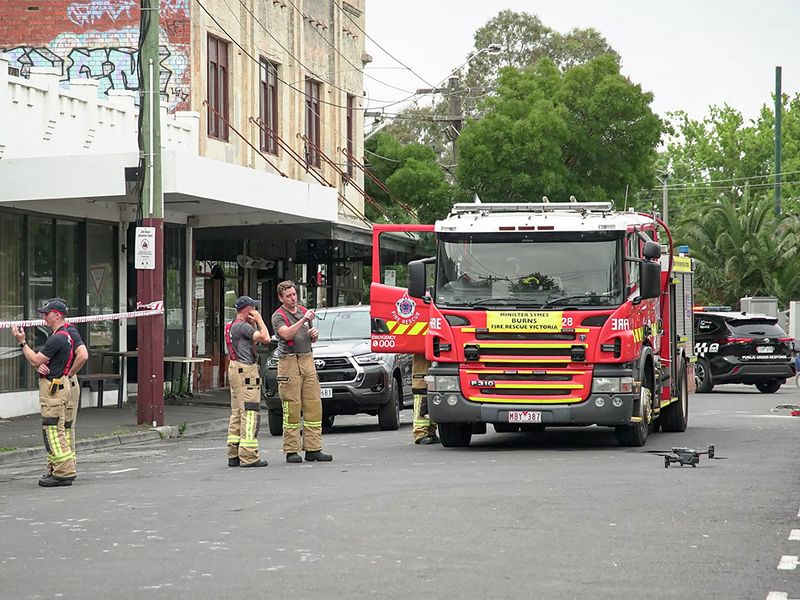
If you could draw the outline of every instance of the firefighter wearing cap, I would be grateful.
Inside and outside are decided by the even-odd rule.
[[[229,357],[228,375],[231,397],[231,414],[227,438],[228,456],[228,467],[260,467],[267,466],[267,461],[259,458],[259,449],[257,437],[260,421],[261,384],[256,357],[256,342],[269,343],[269,333],[261,315],[256,309],[260,303],[249,296],[240,296],[235,303],[237,318],[225,326],[225,340]]]
[[[70,486],[76,476],[74,454],[67,440],[65,432],[65,416],[71,388],[68,376],[73,360],[73,341],[66,329],[65,316],[67,312],[67,306],[61,301],[51,301],[37,311],[42,314],[47,325],[53,332],[40,351],[36,352],[27,345],[25,331],[18,327],[12,327],[12,333],[17,340],[25,358],[35,369],[44,364],[48,366],[49,371],[39,379],[39,393],[44,442],[47,450],[48,470],[52,467],[52,473],[44,476],[37,482],[44,487]]]
[[[413,418],[412,435],[415,444],[432,444],[440,441],[436,434],[436,424],[430,419],[427,401],[427,384],[425,378],[431,363],[422,355],[414,355],[412,370],[412,391],[414,403],[413,408]]]
[[[292,281],[283,281],[277,287],[278,297],[282,304],[272,315],[271,321],[274,331],[279,335],[277,381],[283,412],[283,449],[288,463],[302,463],[299,451],[305,450],[305,461],[331,461],[333,457],[322,452],[322,416],[321,389],[312,353],[312,344],[318,340],[318,331],[310,325],[314,317],[314,312],[298,305],[296,288]]]
[[[75,454],[76,426],[80,395],[80,386],[77,375],[89,359],[88,349],[75,325],[67,322],[66,329],[72,339],[74,352],[74,358],[68,376],[70,384],[70,392],[65,414],[65,434],[73,454]],[[36,369],[41,376],[46,376],[49,372],[48,364],[43,364]],[[69,309],[65,300],[61,298],[54,298],[46,302],[58,301],[62,303]],[[52,465],[48,464],[49,474],[52,474]]]

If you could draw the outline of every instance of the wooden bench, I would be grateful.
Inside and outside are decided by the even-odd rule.
[[[114,381],[118,382],[118,400],[117,407],[121,408],[123,404],[123,384],[121,374],[117,373],[93,373],[95,374],[78,375],[79,384],[82,388],[85,383],[97,382],[98,390],[98,399],[97,408],[103,408],[103,399],[104,383],[107,381]],[[80,398],[79,400],[79,408],[80,406]]]

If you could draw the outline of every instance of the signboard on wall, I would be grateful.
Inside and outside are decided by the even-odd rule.
[[[155,239],[156,227],[136,227],[135,234],[135,269],[140,269],[151,270],[155,269],[155,251],[156,241]]]

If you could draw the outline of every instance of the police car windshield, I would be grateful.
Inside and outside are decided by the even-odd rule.
[[[748,320],[732,320],[727,323],[733,335],[744,337],[750,337],[754,336],[761,337],[782,337],[786,335],[783,329],[778,325],[776,320],[772,319],[752,319]]]
[[[473,306],[477,303],[483,306],[551,307],[570,306],[577,308],[617,306],[623,302],[623,275],[621,239],[586,239],[579,241],[559,239],[532,239],[502,240],[495,234],[476,234],[467,239],[454,239],[449,236],[440,240],[437,264],[436,303],[445,306]]]
[[[340,311],[327,309],[317,312],[317,317],[312,324],[319,330],[319,341],[359,340],[370,338],[370,318],[368,306],[361,310]]]

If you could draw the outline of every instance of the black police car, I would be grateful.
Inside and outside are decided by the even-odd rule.
[[[763,393],[775,393],[794,373],[792,354],[792,340],[779,325],[776,318],[764,315],[730,311],[727,307],[708,307],[694,311],[695,354],[697,359],[695,374],[697,393],[710,392],[716,384],[730,383],[753,384]]]

